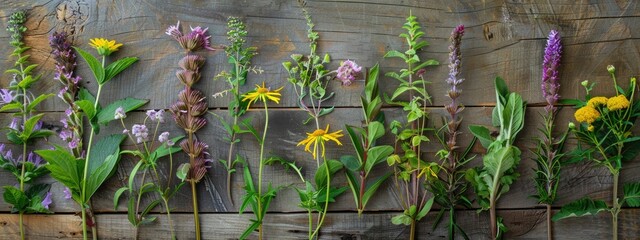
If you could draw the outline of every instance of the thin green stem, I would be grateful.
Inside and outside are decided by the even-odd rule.
[[[81,209],[82,223],[83,239],[86,240],[87,240],[87,232],[86,215],[86,209],[84,203],[81,203]],[[83,192],[84,194],[84,191]]]
[[[257,218],[259,222],[259,239],[262,240],[263,236],[263,218],[264,218],[262,202],[262,175],[264,163],[264,146],[267,132],[268,128],[269,122],[268,106],[266,101],[264,101],[265,117],[265,121],[263,133],[262,138],[260,141],[260,152],[258,180],[258,190],[257,195],[258,201],[258,207]]]
[[[162,198],[164,202],[165,208],[166,214],[167,212],[167,217],[170,230],[171,238],[173,240],[177,239],[176,238],[175,232],[174,230],[173,223],[171,217],[170,210],[168,202],[168,199],[163,196]]]
[[[312,234],[312,238],[314,236],[319,237],[319,232],[324,221],[328,211],[328,207],[329,203],[331,182],[330,176],[331,174],[328,162],[327,161],[325,157],[324,159],[325,169],[327,178],[325,179],[327,180],[325,204],[324,208],[321,214],[320,220],[315,230]]]
[[[613,173],[613,191],[612,202],[613,200],[612,216],[613,234],[612,238],[613,240],[617,240],[618,238],[618,214],[620,211],[621,207],[618,200],[618,193],[619,175],[619,171],[617,171]]]
[[[25,141],[22,145],[23,147],[22,152],[21,171],[20,180],[19,178],[20,184],[20,191],[24,193],[24,177],[26,169],[25,168],[25,164],[27,157],[27,144]],[[26,88],[21,88],[23,92],[22,101],[23,99],[22,110],[23,124],[25,124],[27,120],[28,115],[27,108],[28,105],[27,90]],[[23,216],[24,214],[22,210],[19,214],[19,226],[21,235],[21,239],[23,240],[25,239],[25,235],[23,223]],[[24,73],[24,66],[22,62],[18,65],[20,66],[21,77],[22,81],[26,77]],[[22,58],[22,54],[18,54],[18,59]]]
[[[25,238],[25,234],[23,222],[23,215],[24,215],[22,211],[19,214],[19,224],[21,239],[24,240]]]

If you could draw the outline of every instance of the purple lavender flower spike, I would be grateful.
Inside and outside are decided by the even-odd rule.
[[[52,204],[51,194],[50,190],[46,195],[44,199],[43,199],[41,203],[45,209],[49,209],[50,204]]]
[[[560,97],[558,93],[560,85],[558,69],[560,64],[562,49],[561,41],[559,33],[553,29],[549,34],[549,35],[543,61],[542,84],[541,83],[542,94],[547,103],[545,110],[549,113],[554,112],[556,109],[555,105]]]
[[[362,68],[353,61],[349,60],[342,62],[340,66],[337,70],[337,73],[336,78],[337,78],[342,81],[343,85],[348,86],[355,80],[357,75],[361,72]]]
[[[0,105],[8,104],[9,103],[13,101],[14,97],[13,95],[13,91],[9,91],[8,89],[0,89]]]

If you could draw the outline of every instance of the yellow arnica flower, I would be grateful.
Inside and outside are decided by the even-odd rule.
[[[312,153],[314,159],[316,158],[318,151],[318,145],[319,143],[322,149],[321,156],[324,157],[325,155],[325,142],[329,141],[333,141],[339,145],[343,144],[337,139],[345,135],[341,134],[342,130],[336,131],[332,133],[329,133],[329,125],[327,125],[326,129],[318,129],[311,133],[307,133],[307,138],[298,143],[297,146],[305,145],[305,151]],[[313,150],[311,150],[311,145],[313,145]]]
[[[610,98],[609,99],[607,102],[607,108],[611,111],[615,111],[620,109],[624,109],[629,107],[630,103],[624,95],[618,95],[618,96]]]
[[[588,105],[594,107],[594,108],[599,106],[602,105],[606,105],[608,99],[606,97],[602,97],[600,96],[598,97],[594,97],[589,100],[587,104]]]
[[[271,100],[277,104],[279,104],[281,94],[279,92],[284,88],[282,87],[272,91],[268,88],[265,87],[265,83],[263,81],[262,86],[256,85],[256,89],[244,95],[243,101],[245,101],[249,100],[247,107],[249,107],[252,103],[257,101],[258,99],[266,103],[267,99]]]
[[[124,44],[118,43],[116,43],[115,39],[110,41],[104,38],[92,38],[94,39],[90,39],[90,41],[89,45],[97,50],[98,54],[102,56],[108,56],[113,52],[118,51],[119,47],[120,47]]]
[[[577,110],[574,115],[575,119],[579,122],[585,122],[589,124],[590,124],[597,120],[600,116],[600,114],[594,107],[587,105]]]

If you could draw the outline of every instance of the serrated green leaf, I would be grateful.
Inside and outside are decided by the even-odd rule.
[[[93,119],[93,116],[94,118],[96,114],[96,110],[94,107],[94,103],[87,100],[79,100],[74,102],[74,104],[78,106],[85,114],[89,120]]]
[[[85,197],[84,201],[88,202],[89,200],[98,189],[106,180],[114,169],[120,157],[116,154],[107,156],[105,160],[95,170],[91,172],[87,179],[86,187],[85,192]]]
[[[635,182],[637,183],[628,183],[624,184],[624,200],[623,200],[628,206],[633,207],[640,207],[640,182]]]

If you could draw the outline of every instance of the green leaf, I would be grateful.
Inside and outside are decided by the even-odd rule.
[[[86,100],[92,103],[94,103],[96,102],[96,98],[85,88],[81,87],[79,91],[78,92],[78,100]]]
[[[358,207],[360,202],[359,200],[360,186],[360,181],[355,177],[355,173],[354,172],[350,170],[346,170],[345,172],[347,179],[347,181],[348,185],[352,192],[356,207]],[[360,215],[362,209],[358,209]]]
[[[180,180],[184,182],[185,181],[190,168],[190,164],[188,163],[183,163],[177,168],[176,175]]]
[[[635,182],[637,183],[628,183],[624,184],[624,200],[623,200],[628,206],[633,207],[640,207],[640,182]]]
[[[427,215],[427,214],[431,209],[434,201],[434,197],[433,197],[429,199],[422,208],[420,212],[416,215],[416,220],[418,221],[420,220]]]
[[[0,112],[5,112],[15,110],[20,110],[22,107],[23,106],[22,103],[17,102],[14,102],[4,105],[0,108]]]
[[[52,150],[36,150],[35,152],[39,155],[47,162],[46,168],[51,172],[50,175],[60,183],[73,190],[80,190],[81,182],[83,173],[82,170],[84,166],[83,161],[78,160],[66,150],[59,148]]]
[[[389,58],[393,57],[400,58],[406,61],[407,61],[407,56],[405,54],[395,50],[390,50],[392,51],[388,51],[384,56],[384,58]]]
[[[385,129],[383,124],[379,122],[375,121],[369,123],[367,127],[368,137],[368,142],[370,143],[374,143],[374,142],[385,134]]]
[[[595,215],[602,211],[608,210],[607,204],[601,200],[593,200],[589,198],[583,198],[563,206],[560,211],[553,216],[552,220],[557,221],[565,218],[576,217],[580,217],[590,215]]]
[[[98,123],[105,125],[110,121],[114,120],[115,116],[115,112],[117,108],[122,107],[125,112],[129,112],[134,110],[146,104],[150,100],[130,98],[126,98],[114,102],[110,104],[99,112],[97,115]]]
[[[120,150],[120,145],[127,136],[123,134],[114,134],[105,137],[94,143],[92,147],[92,150],[89,154],[88,160],[89,168],[88,170],[90,174],[95,171],[110,155],[118,155]]]
[[[392,174],[393,173],[389,172],[388,173],[384,175],[377,178],[371,185],[367,187],[364,194],[363,195],[362,201],[363,205],[363,210],[371,198],[386,179],[388,179]]]
[[[362,166],[361,165],[357,158],[351,155],[340,156],[340,160],[347,169],[355,172],[360,170]]]
[[[33,131],[38,122],[44,115],[45,114],[38,114],[26,120],[26,121],[24,124],[24,128],[22,134],[22,139],[25,143],[26,142],[31,139],[30,138]]]
[[[362,135],[363,130],[361,128],[348,125],[345,125],[348,135],[351,140],[352,144],[354,147],[356,151],[360,165],[363,161],[364,155],[364,150],[363,145],[360,138]]]
[[[129,67],[129,66],[138,61],[138,57],[127,57],[120,59],[108,65],[105,69],[105,75],[104,80],[99,84],[104,84],[110,80],[118,74]]]
[[[129,190],[129,188],[127,187],[121,187],[115,192],[113,200],[114,210],[114,211],[117,210],[119,200],[121,196],[124,192]]]
[[[23,212],[29,204],[29,198],[21,191],[15,187],[11,186],[4,186],[5,191],[4,191],[3,195],[4,201],[14,206],[12,207],[19,212]]]
[[[239,239],[242,240],[246,239],[249,235],[255,231],[261,224],[261,223],[257,221],[252,219],[251,221],[252,223],[242,234]]]
[[[50,97],[54,96],[54,94],[44,94],[37,97],[37,98],[32,100],[27,107],[27,112],[30,112],[35,109],[36,106],[43,101]]]
[[[328,185],[327,184],[327,175],[326,166],[324,166],[328,163],[330,173],[329,173],[331,176],[336,172],[343,168],[343,164],[341,162],[334,160],[327,160],[322,164],[320,165],[316,172],[315,177],[316,186],[320,188],[320,187]]]
[[[428,66],[435,66],[439,65],[439,62],[435,60],[431,59],[424,62],[423,62],[417,66],[412,69],[416,70],[416,71]]]
[[[91,102],[87,100],[79,100],[74,102],[74,104],[80,107],[87,117],[90,120],[95,117],[96,113],[96,109],[94,107],[94,102]]]
[[[364,93],[365,91],[365,99],[371,101],[373,98],[378,96],[378,88],[377,81],[379,73],[379,64],[377,63],[371,68],[370,68],[366,79]],[[366,117],[370,117],[372,116],[368,116]]]
[[[84,201],[88,202],[91,197],[106,180],[114,169],[119,159],[119,155],[117,154],[107,156],[107,158],[103,161],[101,165],[97,167],[94,171],[91,172],[87,179],[86,187],[85,192],[85,197]]]
[[[370,148],[367,152],[367,159],[364,168],[367,176],[374,166],[385,161],[389,155],[391,155],[394,151],[393,147],[386,145],[382,145],[384,146],[376,146],[372,148]]]
[[[491,135],[491,133],[489,129],[483,126],[477,125],[470,125],[469,128],[470,132],[479,140],[480,140],[481,145],[486,149],[488,149],[490,144],[494,141],[494,139]]]
[[[105,76],[105,70],[102,65],[94,56],[78,47],[73,47],[85,61],[88,65],[94,75],[96,82],[100,85],[102,85],[105,81],[104,82]]]

